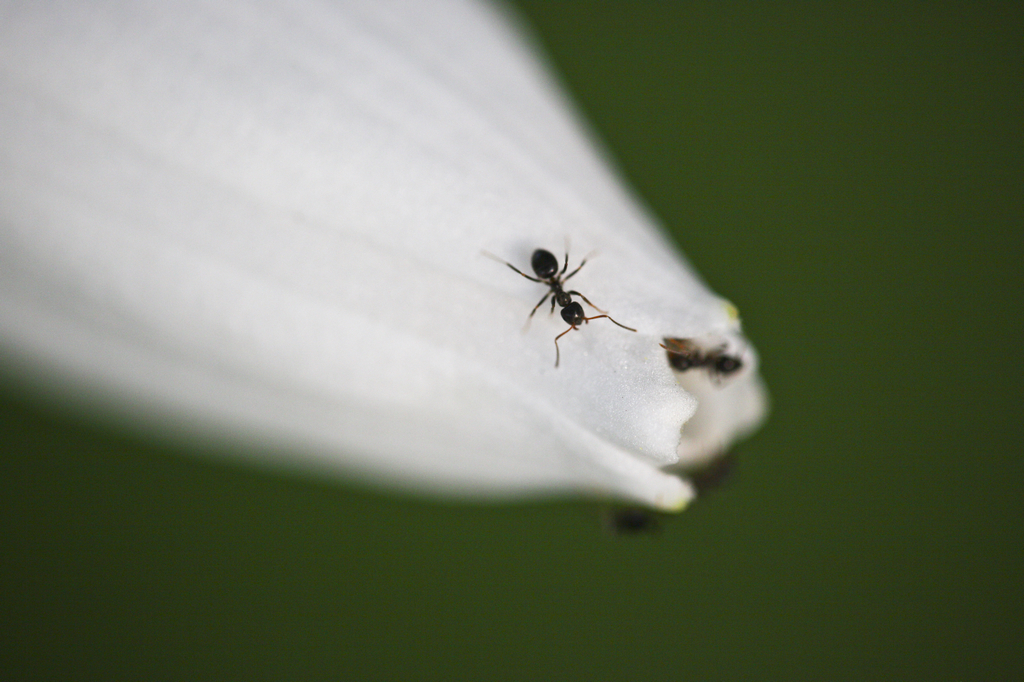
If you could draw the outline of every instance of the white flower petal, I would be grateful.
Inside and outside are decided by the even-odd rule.
[[[697,460],[719,451],[761,419],[765,408],[754,355],[726,304],[702,286],[585,140],[558,93],[500,12],[476,2],[142,2],[6,3],[0,11],[0,336],[3,348],[58,385],[72,382],[166,428],[246,439],[273,460],[448,493],[499,496],[574,491],[617,496],[668,509],[683,507],[693,489],[662,468]],[[530,253],[539,246],[560,254],[564,238],[571,237],[571,263],[598,249],[571,284],[638,334],[599,319],[561,338],[561,367],[554,368],[554,337],[567,326],[542,308],[525,334],[521,326],[545,288],[480,255],[490,250],[529,272]],[[681,390],[658,344],[663,337],[688,338],[718,333],[743,350],[747,368],[721,386]],[[704,402],[681,443],[679,430],[697,409],[696,395]]]

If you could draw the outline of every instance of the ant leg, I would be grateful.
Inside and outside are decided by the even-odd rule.
[[[529,276],[521,271],[510,263],[486,251],[481,251],[482,254],[500,263],[504,264],[515,272],[532,281],[540,283],[546,283],[544,280]]]
[[[571,295],[577,295],[585,302],[593,308],[599,312],[604,313],[608,312],[599,308],[591,302],[583,295],[577,291],[570,291],[566,293],[568,293]]]
[[[558,275],[558,278],[560,278],[567,272],[570,247],[570,237],[567,235],[565,235],[564,240],[564,244],[565,256],[564,263],[563,267],[561,271]]]
[[[584,319],[585,322],[589,322],[591,320],[603,318],[607,318],[608,319],[618,326],[633,332],[637,331],[636,329],[630,328],[616,321],[607,314],[603,314],[596,316],[587,318],[586,316]]]
[[[531,319],[534,314],[540,306],[544,304],[544,303],[551,294],[548,292],[533,309],[528,317],[528,322],[530,317]]]
[[[608,319],[618,326],[625,329],[633,332],[636,333],[637,331],[636,329],[628,327],[619,323],[609,316],[608,315]]]
[[[544,281],[530,276],[522,272],[510,263],[506,262],[505,264],[510,268],[517,273],[530,280],[535,282],[544,283]]]
[[[571,325],[570,328],[555,337],[554,341],[556,348],[556,360],[555,367],[557,368],[559,365],[560,357],[560,353],[557,340],[566,334],[571,331],[577,328]]]
[[[581,262],[579,266],[567,276],[565,276],[562,280],[563,283],[573,276],[584,266],[587,261],[585,257]]]

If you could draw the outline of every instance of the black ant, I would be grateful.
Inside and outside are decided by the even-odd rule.
[[[709,350],[701,349],[692,339],[665,338],[663,343],[659,345],[667,351],[668,360],[670,364],[676,371],[683,372],[693,368],[705,368],[713,379],[717,379],[728,376],[740,370],[743,365],[740,358],[726,354],[724,345],[715,349]]]
[[[637,331],[619,323],[592,303],[582,294],[576,290],[564,291],[564,284],[586,264],[585,257],[576,269],[566,275],[569,254],[567,248],[563,266],[559,272],[558,259],[550,252],[543,249],[536,249],[531,256],[531,266],[537,277],[532,277],[524,273],[513,265],[485,251],[485,255],[505,264],[511,269],[529,280],[547,285],[549,290],[530,313],[528,320],[532,318],[538,309],[551,297],[551,314],[557,304],[561,309],[560,313],[564,321],[571,327],[555,337],[556,355],[555,368],[559,366],[560,356],[557,340],[580,325],[595,319],[606,318],[618,326],[633,332]],[[589,305],[602,314],[590,317],[586,317],[582,306],[570,297],[578,296]]]

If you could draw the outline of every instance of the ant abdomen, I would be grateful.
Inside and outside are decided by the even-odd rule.
[[[559,271],[559,264],[557,258],[549,251],[542,249],[538,249],[533,252],[531,260],[531,267],[538,277],[545,280],[552,278]]]
[[[714,366],[716,372],[722,375],[728,375],[738,371],[742,366],[741,359],[726,355],[721,355],[715,359]]]

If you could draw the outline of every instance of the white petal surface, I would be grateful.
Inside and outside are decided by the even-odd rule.
[[[55,383],[72,382],[155,424],[196,434],[225,433],[276,460],[446,493],[497,496],[575,491],[617,496],[663,508],[680,508],[693,494],[687,482],[661,469],[713,454],[759,421],[765,409],[754,356],[725,303],[705,289],[619,184],[578,129],[562,99],[499,11],[476,2],[182,2],[3,3],[0,12],[0,338],[5,354]],[[539,246],[560,254],[566,236],[572,239],[571,261],[598,250],[571,284],[637,334],[600,319],[561,338],[561,366],[555,369],[553,338],[567,326],[544,308],[524,334],[523,323],[545,288],[480,255],[486,248],[529,272],[530,253]],[[748,368],[721,391],[682,390],[657,343],[663,338],[725,333],[745,352]],[[680,442],[680,429],[696,409],[701,394],[700,426]]]

